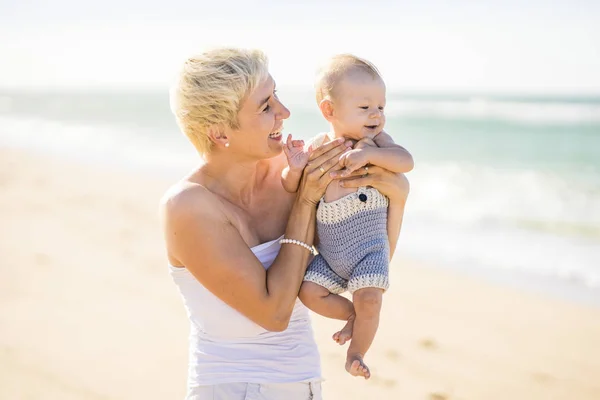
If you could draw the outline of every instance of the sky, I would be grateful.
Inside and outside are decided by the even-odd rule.
[[[378,65],[389,88],[402,90],[446,92],[450,91],[544,93],[600,93],[600,1],[583,0],[543,1],[537,0],[523,1],[505,0],[403,1],[307,0],[294,4],[288,1],[274,1],[108,0],[91,4],[73,0],[0,0],[0,87],[93,87],[123,86],[164,87],[168,86],[185,57],[211,47],[226,45],[261,48],[269,55],[272,75],[279,85],[311,87],[316,66],[325,58],[336,53],[350,52],[368,59]]]

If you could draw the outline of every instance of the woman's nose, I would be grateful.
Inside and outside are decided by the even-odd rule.
[[[279,102],[279,105],[280,109],[278,113],[280,119],[285,119],[289,118],[291,113],[290,112],[288,108],[284,106],[282,102]]]

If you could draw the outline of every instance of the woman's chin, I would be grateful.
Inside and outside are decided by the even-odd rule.
[[[269,140],[268,150],[268,154],[267,158],[271,158],[276,156],[282,153],[283,152],[282,143],[283,142],[279,141]]]

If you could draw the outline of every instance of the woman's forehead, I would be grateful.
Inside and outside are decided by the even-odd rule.
[[[266,79],[260,82],[253,92],[249,95],[248,99],[254,102],[254,106],[259,107],[263,105],[270,97],[273,93],[275,87],[275,83],[271,75],[269,74]]]

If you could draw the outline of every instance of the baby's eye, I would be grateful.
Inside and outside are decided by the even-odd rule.
[[[384,107],[383,106],[379,106],[379,110],[382,111],[384,110]]]
[[[366,110],[370,107],[367,106],[360,106],[359,108]]]

